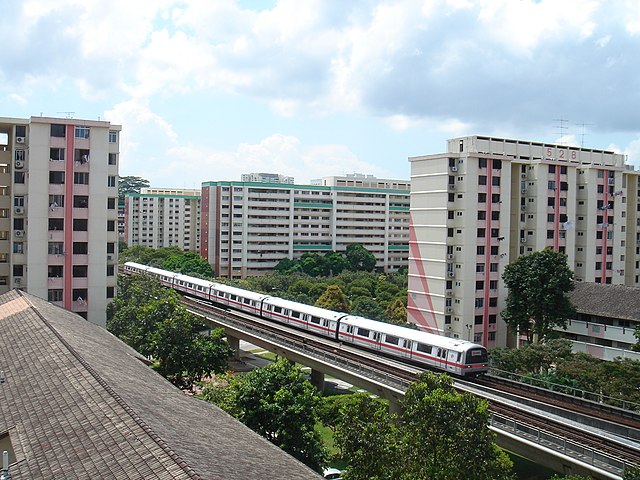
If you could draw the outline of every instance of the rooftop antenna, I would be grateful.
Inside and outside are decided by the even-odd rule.
[[[0,470],[0,480],[9,480],[11,479],[11,475],[9,471],[9,458],[8,451],[4,450],[2,456],[3,458],[2,463],[2,470]]]
[[[589,123],[582,122],[582,123],[576,125],[578,125],[582,127],[581,132],[581,143],[580,145],[582,149],[584,146],[584,139],[585,135],[588,135],[585,132],[585,127],[593,124]]]
[[[563,118],[558,118],[560,119],[553,119],[554,122],[558,122],[558,125],[556,127],[557,131],[556,132],[560,139],[559,145],[564,145],[566,144],[564,140],[568,129],[568,127],[564,124],[568,122],[568,120]]]
[[[65,114],[65,118],[69,119],[73,118],[73,114],[76,112],[70,111],[61,111],[56,113],[61,114]]]

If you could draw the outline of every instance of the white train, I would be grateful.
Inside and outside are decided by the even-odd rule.
[[[131,274],[147,273],[157,277],[163,285],[222,306],[246,312],[268,320],[288,324],[343,343],[356,345],[421,364],[460,376],[469,376],[483,374],[488,370],[488,355],[485,347],[468,341],[431,334],[416,330],[291,301],[272,296],[257,293],[132,262],[126,262],[124,268],[125,272]]]

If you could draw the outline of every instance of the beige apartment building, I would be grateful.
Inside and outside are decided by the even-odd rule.
[[[105,326],[107,303],[115,296],[117,256],[117,185],[120,126],[104,121],[32,117],[30,119],[0,118],[0,293],[19,288],[73,311],[96,324]]]
[[[326,177],[317,181],[317,185],[298,185],[224,181],[203,183],[200,256],[208,259],[217,275],[222,277],[241,278],[268,273],[284,258],[296,259],[307,252],[325,253],[331,251],[344,252],[349,244],[359,243],[376,256],[377,267],[384,271],[395,271],[408,263],[409,200],[410,182],[401,180],[387,180],[358,174],[337,177]]]
[[[502,278],[503,268],[521,255],[550,247],[566,254],[577,281],[616,285],[639,286],[640,254],[638,172],[626,164],[624,156],[615,152],[544,143],[477,136],[449,139],[447,153],[410,158],[412,182],[408,308],[409,319],[427,331],[474,341],[490,347],[507,345],[507,329],[500,317],[507,293]]]
[[[199,252],[200,244],[200,189],[146,188],[142,188],[140,194],[129,194],[125,196],[124,218],[125,242],[129,245],[142,245],[154,248],[158,248],[174,246],[186,251]]]

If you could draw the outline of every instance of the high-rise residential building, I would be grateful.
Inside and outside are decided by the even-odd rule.
[[[32,117],[30,119],[0,118],[0,293],[12,288],[22,288],[35,295],[72,310],[96,324],[105,325],[107,304],[115,295],[117,267],[117,185],[120,126],[104,121]]]
[[[478,342],[490,347],[507,344],[507,329],[500,316],[507,292],[502,279],[504,267],[522,255],[550,247],[566,254],[577,281],[638,286],[640,253],[638,172],[626,164],[624,156],[613,152],[554,144],[477,136],[449,139],[447,153],[410,158],[412,185],[408,308],[409,319],[428,331]]]
[[[139,194],[134,193],[125,195],[125,228],[127,245],[142,245],[154,248],[158,248],[174,246],[186,251],[199,252],[200,220],[200,189],[146,188],[142,188]]]
[[[244,182],[272,183],[273,184],[294,184],[294,177],[287,176],[279,174],[271,173],[251,173],[247,174],[241,174],[241,181]]]
[[[360,243],[376,257],[378,268],[385,271],[395,271],[408,263],[409,196],[411,183],[401,180],[384,180],[369,176],[365,187],[353,177],[325,177],[320,185],[292,185],[251,182],[205,182],[202,189],[201,256],[208,259],[217,275],[224,277],[240,278],[268,273],[284,258],[295,259],[308,252],[325,253],[331,251],[344,252],[349,244]]]

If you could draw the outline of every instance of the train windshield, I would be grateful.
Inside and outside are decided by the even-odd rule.
[[[487,350],[483,348],[473,348],[467,352],[467,359],[466,364],[488,363],[488,359]]]

